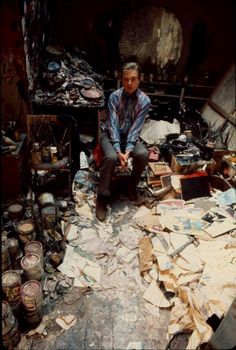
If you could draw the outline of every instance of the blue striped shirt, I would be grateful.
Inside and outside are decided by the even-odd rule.
[[[108,118],[108,129],[112,143],[116,151],[117,152],[121,152],[121,147],[125,149],[125,151],[132,151],[138,139],[141,130],[145,121],[146,116],[148,112],[150,105],[150,98],[138,88],[135,93],[131,95],[127,95],[123,87],[111,93],[108,102],[108,109],[109,113]]]

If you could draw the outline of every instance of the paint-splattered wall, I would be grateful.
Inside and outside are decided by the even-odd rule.
[[[39,64],[39,58],[43,48],[48,39],[48,27],[49,21],[48,4],[48,0],[24,0],[21,5],[22,15],[22,29],[24,41],[24,47],[26,62],[26,70],[28,79],[29,87],[29,92],[34,91],[34,84],[36,80],[38,74]]]
[[[0,8],[1,42],[1,128],[3,130],[7,128],[9,121],[15,121],[18,127],[22,132],[26,130],[26,117],[27,113],[31,112],[31,105],[28,93],[33,89],[35,77],[38,71],[38,60],[40,51],[47,39],[46,33],[49,17],[47,11],[47,0],[24,0],[20,1],[14,0],[5,0],[1,2]]]

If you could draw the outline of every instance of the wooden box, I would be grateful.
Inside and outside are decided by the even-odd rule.
[[[186,174],[194,170],[194,163],[192,162],[188,162],[190,163],[185,165],[179,164],[179,163],[175,155],[172,155],[171,161],[171,165],[170,166],[173,173],[184,173]],[[206,164],[204,170],[210,175],[214,174],[216,167],[216,163],[214,159],[210,159],[209,161],[206,161]],[[195,172],[197,169],[197,164],[199,164],[199,169],[201,160],[200,161],[196,163],[196,165]]]

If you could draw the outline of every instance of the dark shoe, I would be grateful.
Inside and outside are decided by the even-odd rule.
[[[135,186],[132,184],[130,184],[128,188],[128,197],[130,201],[136,201],[138,200],[138,196],[136,186]]]
[[[107,208],[107,204],[108,200],[107,196],[99,195],[97,196],[96,205],[96,216],[99,221],[104,221],[106,220]]]

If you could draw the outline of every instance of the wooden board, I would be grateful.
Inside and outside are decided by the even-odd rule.
[[[206,120],[208,124],[214,124],[214,128],[218,128],[228,119],[228,124],[226,129],[223,133],[223,141],[225,141],[228,134],[228,139],[226,145],[229,150],[236,151],[236,117],[235,84],[235,66],[236,65],[232,64],[217,86],[213,93],[202,109],[202,117]]]

